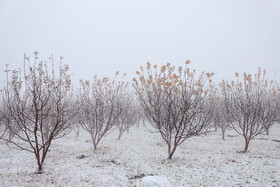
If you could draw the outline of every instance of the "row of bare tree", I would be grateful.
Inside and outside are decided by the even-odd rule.
[[[114,129],[118,128],[120,138],[124,131],[128,131],[129,127],[137,123],[137,119],[136,114],[139,109],[135,104],[135,100],[128,88],[129,85],[123,80],[118,81],[116,80],[111,81],[106,78],[99,79],[95,76],[93,82],[85,81],[81,81],[81,87],[78,92],[74,92],[71,83],[71,78],[68,72],[69,67],[60,63],[59,70],[56,74],[52,56],[50,59],[51,68],[48,64],[38,60],[38,53],[34,52],[34,63],[31,63],[29,57],[24,57],[24,70],[10,70],[6,67],[6,83],[1,91],[0,126],[0,140],[4,141],[8,146],[28,151],[35,154],[38,167],[38,173],[42,172],[44,162],[52,141],[68,134],[74,127],[79,125],[87,131],[91,136],[95,150],[100,140]]]
[[[280,100],[279,84],[275,83],[275,81],[268,81],[266,78],[266,71],[259,68],[257,73],[254,75],[244,73],[242,79],[238,78],[240,74],[236,73],[236,80],[231,82],[223,81],[220,84],[220,89],[215,91],[214,96],[215,110],[216,110],[214,118],[215,123],[220,127],[221,127],[223,139],[224,139],[225,129],[231,128],[244,137],[245,147],[243,152],[247,152],[250,141],[258,135],[263,134],[265,131],[268,136],[270,127],[275,123],[279,122]]]
[[[120,79],[117,72],[114,81],[107,78],[99,79],[96,75],[92,82],[82,80],[80,89],[74,92],[71,83],[71,78],[68,72],[69,67],[60,63],[59,71],[55,73],[53,59],[50,57],[51,67],[39,60],[37,51],[35,54],[34,63],[31,63],[29,57],[24,56],[24,71],[6,69],[6,83],[1,91],[0,122],[0,140],[6,142],[8,146],[31,152],[35,154],[39,172],[42,172],[43,164],[52,141],[67,134],[75,127],[81,127],[89,133],[92,139],[94,149],[96,149],[102,138],[114,130],[118,129],[120,139],[123,133],[143,119],[147,119],[152,127],[159,133],[167,145],[168,159],[172,158],[178,146],[190,137],[204,135],[213,130],[213,126],[220,127],[224,138],[226,129],[231,128],[244,137],[245,143],[244,153],[248,150],[249,143],[256,136],[268,131],[274,123],[279,122],[280,96],[279,84],[273,81],[268,81],[265,76],[265,72],[260,69],[256,75],[244,74],[242,78],[236,73],[237,80],[231,82],[222,81],[217,89],[211,79],[214,73],[201,72],[198,76],[196,71],[189,68],[190,61],[186,62],[184,67],[175,67],[168,63],[159,68],[148,63],[146,67],[136,71],[137,77],[133,79],[133,87],[124,80],[125,75]]]
[[[196,71],[188,68],[189,61],[187,61],[184,68],[171,66],[169,63],[159,68],[148,63],[146,68],[140,67],[140,71],[137,71],[138,79],[134,78],[134,87],[139,97],[139,100],[151,124],[159,133],[168,146],[168,158],[171,159],[177,147],[188,138],[194,136],[203,135],[211,131],[213,126],[221,128],[222,134],[222,139],[224,139],[226,129],[231,128],[244,137],[245,145],[243,152],[247,152],[250,141],[258,135],[269,132],[270,127],[274,124],[280,121],[280,86],[274,81],[270,81],[266,79],[266,71],[259,68],[258,72],[254,75],[244,73],[243,77],[239,79],[239,74],[236,72],[236,80],[231,82],[222,80],[217,89],[211,79],[214,73],[207,73],[203,72],[199,75],[195,75]]]
[[[118,139],[120,139],[123,133],[129,130],[129,127],[137,123],[137,112],[138,108],[134,98],[131,92],[128,88],[129,84],[123,80],[119,81],[115,80],[111,81],[107,78],[99,79],[95,76],[92,84],[88,81],[81,81],[82,87],[79,91],[78,97],[82,104],[78,110],[80,111],[77,117],[78,118],[77,123],[81,125],[86,131],[90,133],[95,150],[101,139],[109,133],[115,129],[112,127],[117,127],[119,134]],[[118,76],[118,71],[115,75]]]

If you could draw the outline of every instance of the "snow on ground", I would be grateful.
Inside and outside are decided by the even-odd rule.
[[[0,186],[104,186],[108,187],[113,186],[133,186],[139,184],[139,180],[144,176],[155,175],[164,177],[170,181],[173,186],[280,186],[280,142],[272,140],[280,140],[280,124],[273,127],[269,136],[263,135],[257,137],[251,142],[248,153],[238,153],[244,148],[244,141],[242,137],[235,134],[234,131],[227,132],[226,140],[222,142],[220,132],[210,134],[204,137],[194,137],[187,140],[177,149],[172,160],[167,160],[167,148],[159,134],[149,132],[143,127],[138,128],[136,127],[131,128],[129,133],[125,133],[120,141],[117,140],[117,132],[110,134],[101,141],[98,150],[93,151],[91,140],[89,135],[85,132],[81,131],[78,137],[73,133],[63,138],[54,141],[45,162],[43,174],[34,174],[36,167],[35,156],[29,152],[16,150],[9,148],[1,142],[0,145]],[[86,156],[83,158],[77,158],[82,155]]]

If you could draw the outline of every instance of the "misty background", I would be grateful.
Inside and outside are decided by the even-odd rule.
[[[114,1],[104,0],[100,1],[90,0],[50,0],[46,1],[30,0],[0,0],[0,81],[3,82],[5,65],[10,63],[10,68],[22,68],[24,53],[32,57],[34,51],[39,51],[39,58],[46,61],[50,55],[54,55],[56,63],[59,64],[59,57],[64,56],[63,62],[70,65],[70,71],[73,75],[74,82],[77,86],[79,79],[92,79],[93,75],[112,77],[116,71],[128,73],[128,79],[132,78],[137,70],[148,61],[159,66],[169,62],[173,65],[182,66],[188,58],[192,62],[190,67],[202,71],[215,72],[214,80],[219,81],[223,79],[232,79],[235,72],[255,73],[259,66],[267,70],[269,78],[280,80],[280,0],[176,0],[172,1],[162,0],[141,0],[137,1],[125,0]]]

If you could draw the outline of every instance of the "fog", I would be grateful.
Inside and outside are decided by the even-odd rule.
[[[3,81],[5,64],[10,64],[10,68],[18,68],[23,66],[23,57],[24,53],[32,57],[34,51],[39,51],[41,60],[47,60],[52,53],[58,63],[60,55],[64,57],[64,63],[70,64],[70,70],[74,77],[74,83],[78,84],[79,79],[90,79],[96,74],[110,77],[117,71],[126,72],[130,80],[137,69],[148,61],[154,64],[161,65],[169,62],[173,65],[181,66],[188,58],[191,62],[191,67],[201,71],[215,72],[214,81],[233,78],[235,72],[241,72],[255,73],[259,66],[268,70],[269,77],[279,80],[280,68],[280,0],[274,0],[197,0],[193,1],[185,0],[180,1],[150,0],[133,1],[129,0],[114,1],[72,0],[50,0],[46,1],[30,0],[0,0],[0,80]]]

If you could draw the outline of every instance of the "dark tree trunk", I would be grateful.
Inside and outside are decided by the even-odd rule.
[[[94,150],[98,149],[97,148],[97,144],[94,139],[95,138],[92,138],[93,146]]]
[[[42,173],[43,169],[40,157],[40,153],[38,152],[39,153],[35,153],[36,158],[38,167],[38,172],[37,170],[38,175],[40,173]]]
[[[245,138],[245,147],[243,152],[246,153],[248,150],[250,140]]]
[[[172,159],[174,152],[175,154],[176,146],[178,145],[174,145],[173,150],[172,148],[172,152],[170,147],[169,145],[168,152],[169,154],[168,159]]]
[[[98,149],[97,148],[97,144],[94,143],[94,150]]]
[[[43,170],[42,164],[39,164],[38,167],[38,172],[42,172]]]

